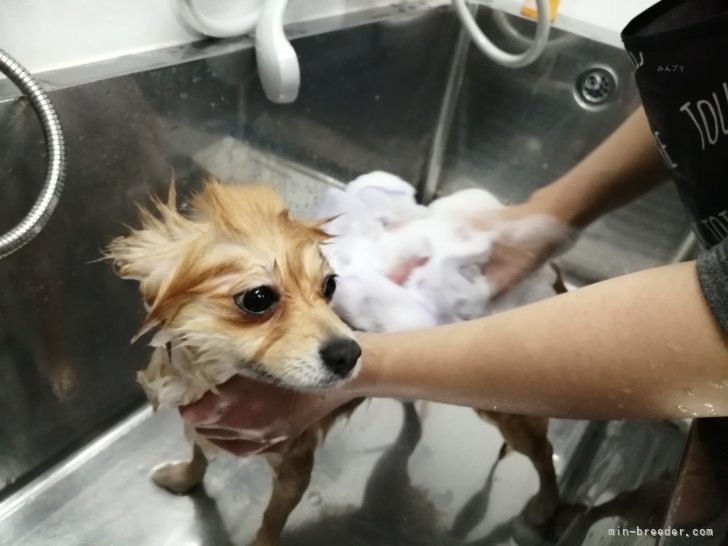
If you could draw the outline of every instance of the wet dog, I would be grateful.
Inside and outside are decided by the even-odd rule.
[[[332,388],[356,374],[361,350],[350,328],[331,310],[330,301],[336,288],[336,276],[319,248],[329,238],[322,227],[326,221],[305,221],[292,218],[284,202],[272,187],[251,185],[225,185],[211,179],[191,201],[189,215],[178,212],[173,186],[167,202],[155,201],[156,215],[141,208],[141,228],[111,242],[108,252],[120,277],[137,280],[148,314],[135,338],[156,329],[151,345],[155,347],[148,367],[139,374],[139,381],[154,406],[178,407],[200,398],[206,392],[238,374],[300,390]],[[288,440],[276,456],[267,457],[274,470],[273,491],[255,542],[256,546],[276,545],[290,512],[296,507],[309,483],[315,448],[336,419],[351,413],[362,400],[355,400],[331,413],[296,439]],[[546,419],[475,410],[499,428],[508,447],[531,458],[540,477],[540,490],[525,509],[528,519],[537,524],[547,521],[557,508],[558,496]],[[213,446],[188,428],[185,432],[194,445],[192,461],[161,466],[153,474],[154,483],[177,494],[187,493],[202,481]]]

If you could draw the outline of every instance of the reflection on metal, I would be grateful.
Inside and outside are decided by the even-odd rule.
[[[447,144],[448,138],[452,131],[452,126],[458,99],[460,95],[466,67],[466,62],[471,40],[465,30],[460,30],[452,55],[450,66],[440,106],[434,135],[429,153],[429,160],[424,180],[419,189],[418,196],[423,203],[428,204],[435,198],[441,180],[443,159]]]
[[[39,497],[56,487],[70,476],[83,471],[86,465],[90,463],[106,449],[112,449],[118,441],[139,426],[153,414],[150,406],[144,406],[131,415],[109,429],[79,450],[70,457],[47,471],[37,478],[33,482],[5,500],[0,505],[0,522],[10,518],[15,512],[26,508]]]
[[[691,259],[695,259],[699,253],[699,246],[696,238],[693,232],[691,230],[686,236],[682,243],[679,246],[670,260],[671,263],[676,263]]]

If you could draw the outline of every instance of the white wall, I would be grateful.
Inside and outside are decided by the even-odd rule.
[[[184,27],[178,19],[175,8],[176,0],[0,0],[0,49],[5,49],[33,72],[37,72],[117,57],[123,55],[190,42],[200,37]],[[619,46],[619,31],[630,18],[655,2],[655,0],[562,0],[557,26]],[[371,7],[391,5],[395,0],[291,0],[287,14],[287,20],[296,21],[345,13]],[[199,6],[210,13],[225,16],[242,3],[253,4],[262,0],[196,0]],[[521,0],[479,0],[483,3],[517,13]]]

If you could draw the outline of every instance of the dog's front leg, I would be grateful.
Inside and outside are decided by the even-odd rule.
[[[196,441],[193,445],[193,453],[191,461],[168,463],[160,466],[153,471],[152,478],[155,484],[175,494],[182,495],[189,493],[202,482],[207,468],[208,462],[206,456]]]
[[[269,456],[268,460],[273,468],[274,474],[272,495],[264,514],[263,523],[257,535],[254,546],[276,546],[289,515],[298,504],[309,484],[314,461],[314,453],[317,442],[317,431],[308,429],[303,435],[293,442],[287,451],[280,456]]]

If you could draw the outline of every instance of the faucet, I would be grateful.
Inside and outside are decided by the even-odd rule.
[[[294,49],[283,32],[283,17],[289,0],[248,0],[242,16],[221,21],[214,20],[200,12],[193,0],[178,0],[181,15],[192,28],[207,36],[223,38],[246,34],[255,29],[255,45],[259,74],[266,96],[272,101],[278,103],[289,103],[296,100],[300,85],[300,66]],[[456,13],[476,46],[491,59],[504,66],[515,68],[526,66],[539,58],[547,44],[550,31],[550,9],[548,0],[536,0],[537,12],[537,29],[533,42],[524,52],[516,54],[505,52],[493,44],[479,28],[465,0],[452,0]]]
[[[300,84],[300,69],[298,59],[294,49],[283,32],[283,17],[289,0],[247,0],[240,16],[219,20],[211,18],[200,11],[193,0],[178,0],[179,11],[186,23],[201,34],[218,38],[227,38],[247,34],[254,30],[256,55],[259,74],[264,91],[269,100],[278,103],[289,103],[296,100]]]

